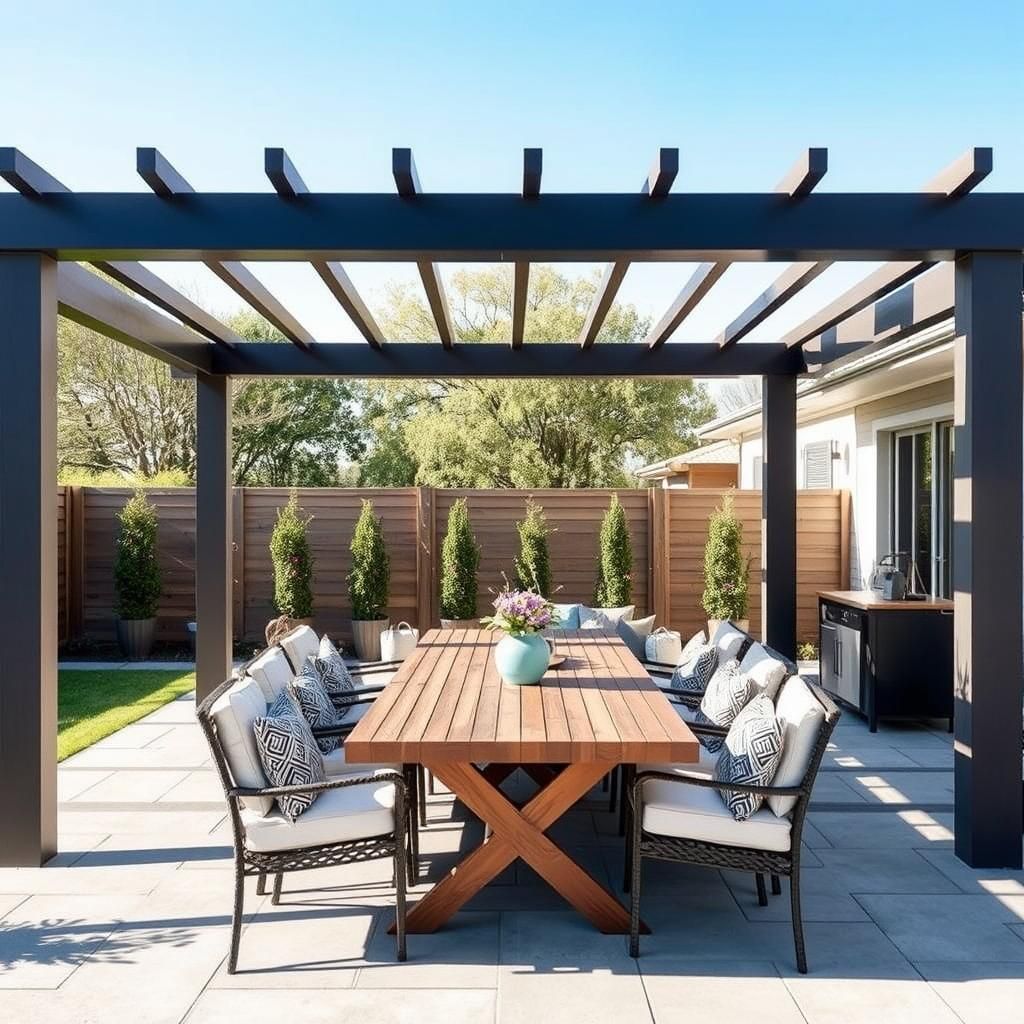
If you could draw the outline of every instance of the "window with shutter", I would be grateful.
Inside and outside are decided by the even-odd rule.
[[[805,445],[803,453],[804,469],[804,487],[808,489],[832,487],[832,441],[826,440]]]

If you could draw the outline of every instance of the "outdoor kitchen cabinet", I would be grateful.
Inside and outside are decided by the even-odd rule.
[[[872,591],[833,591],[819,593],[819,629],[820,681],[822,688],[867,717],[871,733],[876,731],[879,718],[946,718],[953,721],[953,607],[950,601],[932,598],[924,601],[885,601]]]

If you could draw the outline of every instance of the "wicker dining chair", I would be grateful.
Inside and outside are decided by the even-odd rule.
[[[234,687],[248,685],[245,679],[230,678],[213,691],[197,706],[197,717],[208,744],[227,801],[233,836],[235,876],[231,939],[227,970],[232,974],[236,972],[243,912],[245,878],[258,877],[258,890],[262,893],[267,875],[274,875],[272,903],[279,904],[284,873],[361,862],[382,857],[393,858],[396,895],[396,933],[398,961],[406,960],[406,884],[410,870],[408,849],[409,817],[409,791],[405,773],[382,768],[362,774],[348,774],[306,785],[279,787],[238,786],[214,716],[214,704]],[[394,800],[389,829],[362,835],[358,823],[345,827],[346,812],[331,816],[338,838],[317,837],[322,841],[280,848],[255,850],[247,835],[247,817],[243,802],[316,792],[322,801],[335,791],[382,785],[393,786]],[[291,827],[282,819],[279,824],[282,834],[302,823],[301,816]],[[352,821],[365,810],[358,806],[352,809]],[[315,730],[316,735],[332,734],[329,730]],[[374,812],[373,821],[381,816]]]
[[[801,836],[812,789],[832,732],[841,712],[822,689],[803,681],[824,712],[800,782],[792,786],[758,786],[716,781],[708,770],[702,771],[696,766],[680,765],[677,770],[640,770],[629,781],[628,837],[626,848],[626,886],[631,898],[630,956],[639,956],[641,878],[642,860],[646,858],[749,872],[755,875],[759,905],[766,905],[765,875],[771,875],[773,893],[780,894],[779,877],[789,876],[794,940],[798,971],[807,974],[807,967],[800,899]],[[681,816],[676,835],[657,834],[644,828],[644,786],[652,780],[691,788],[759,794],[765,797],[792,797],[797,801],[787,816],[790,822],[788,848],[770,849],[755,841],[753,828],[748,846],[686,836],[686,797],[680,803]],[[723,819],[735,839],[750,822],[735,822],[722,802]],[[696,734],[725,736],[729,730],[712,726],[690,725]]]

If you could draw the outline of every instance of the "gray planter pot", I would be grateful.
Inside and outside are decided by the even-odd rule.
[[[155,631],[156,617],[147,619],[135,620],[118,619],[116,623],[117,636],[119,644],[125,657],[130,660],[141,660],[147,658],[152,648]]]
[[[388,628],[390,624],[390,619],[386,618],[377,620],[352,620],[352,629],[354,645],[357,657],[362,661],[380,661],[380,639],[382,631]]]

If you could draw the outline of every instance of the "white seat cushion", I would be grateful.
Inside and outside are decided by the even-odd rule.
[[[722,800],[720,793],[715,789],[651,779],[643,788],[643,830],[651,834],[710,842],[730,846],[782,852],[790,850],[790,820],[776,816],[768,808],[762,808],[745,821],[736,821]]]
[[[328,777],[339,777],[349,775],[369,775],[378,770],[384,770],[401,771],[402,766],[398,764],[382,764],[348,763],[346,759],[344,744],[323,757],[325,771]]]
[[[260,686],[268,705],[272,703],[291,680],[294,674],[284,652],[280,647],[274,646],[265,651],[247,666],[246,671]]]
[[[245,812],[242,817],[246,846],[257,853],[317,846],[384,835],[394,831],[394,786],[387,782],[331,790],[321,793],[314,804],[292,823],[277,811],[264,817]]]
[[[215,701],[211,710],[211,715],[235,785],[247,788],[263,788],[268,785],[259,757],[252,723],[267,713],[267,703],[260,685],[251,677],[243,676]],[[273,805],[273,800],[268,798],[244,798],[241,804],[259,815],[266,815]]]
[[[758,642],[753,642],[740,663],[740,670],[754,679],[760,691],[773,700],[786,674],[786,664],[774,657]]]
[[[657,763],[638,765],[636,772],[653,771],[684,775],[689,774],[708,778],[712,777],[718,759],[717,755],[712,754],[702,747],[699,747],[699,761],[695,763]]]
[[[307,656],[317,656],[319,648],[319,638],[313,629],[307,625],[302,625],[291,631],[279,640],[279,645],[283,649],[294,672],[298,672],[302,667]]]
[[[782,787],[798,785],[804,778],[812,752],[824,722],[825,715],[824,708],[802,678],[792,675],[783,685],[776,704],[776,715],[783,736],[783,754],[771,785]],[[768,800],[769,807],[778,816],[788,815],[795,806],[797,798],[790,796],[771,796]]]

